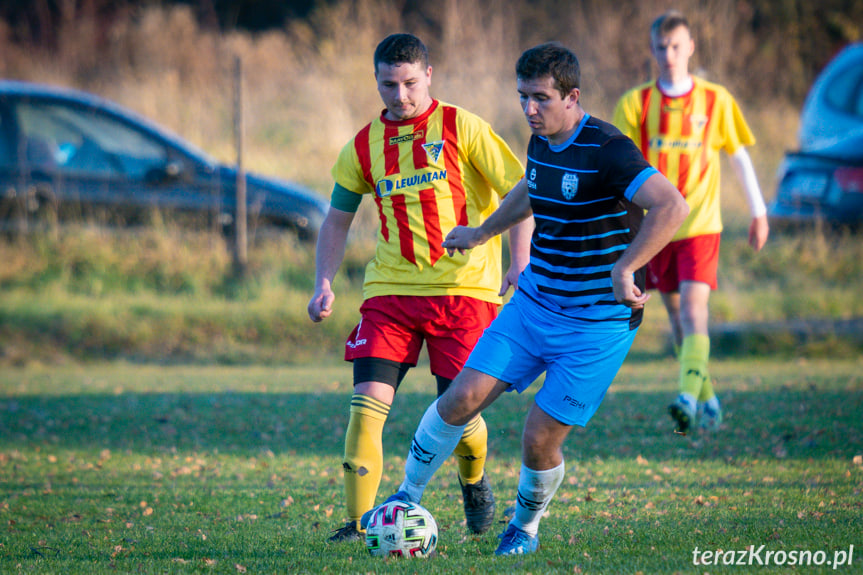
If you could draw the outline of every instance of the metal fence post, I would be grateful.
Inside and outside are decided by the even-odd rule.
[[[243,165],[243,135],[244,129],[242,107],[242,64],[240,56],[235,56],[234,67],[234,130],[237,159],[236,164],[236,186],[235,233],[234,266],[236,274],[243,277],[246,273],[248,262],[247,239],[247,213],[246,180]]]

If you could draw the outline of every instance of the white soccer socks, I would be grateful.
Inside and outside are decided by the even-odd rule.
[[[562,481],[565,473],[565,465],[562,461],[557,467],[547,470],[538,471],[527,468],[523,463],[520,473],[515,515],[510,523],[533,537],[537,534],[540,520]]]
[[[455,426],[447,424],[440,416],[437,409],[438,400],[435,400],[426,410],[412,440],[410,451],[405,464],[405,478],[398,490],[406,492],[413,502],[419,503],[425,488],[430,479],[443,463],[452,453],[458,444],[464,432],[465,426]]]

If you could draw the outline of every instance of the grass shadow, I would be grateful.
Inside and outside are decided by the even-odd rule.
[[[24,448],[130,452],[149,455],[169,453],[215,453],[248,456],[263,454],[341,457],[348,413],[349,395],[341,393],[279,393],[227,392],[219,393],[141,393],[0,397],[0,451]],[[803,459],[850,458],[863,451],[863,428],[858,415],[863,412],[863,389],[821,389],[817,385],[809,389],[785,389],[730,391],[724,394],[725,418],[723,429],[715,433],[694,433],[684,438],[673,433],[666,407],[671,395],[664,391],[612,390],[587,428],[576,428],[565,444],[566,456],[575,460],[642,457],[650,459],[763,457]],[[486,411],[491,456],[518,457],[524,415],[531,398],[506,394]],[[413,430],[433,396],[425,393],[399,394],[386,426],[384,447],[387,455],[405,455]]]

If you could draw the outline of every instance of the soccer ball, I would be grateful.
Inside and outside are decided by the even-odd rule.
[[[386,557],[390,556],[405,557],[426,557],[434,551],[438,537],[437,525],[430,512],[418,504],[404,501],[393,501],[384,504],[375,509],[366,528],[366,546],[372,556]]]

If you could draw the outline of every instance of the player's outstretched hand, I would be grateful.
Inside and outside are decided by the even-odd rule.
[[[477,228],[462,226],[457,226],[450,231],[442,243],[442,247],[446,249],[449,256],[453,256],[456,250],[463,255],[465,251],[483,243]]]

